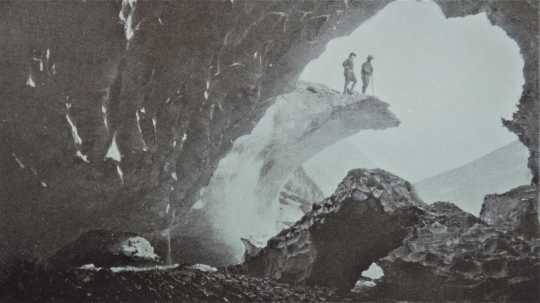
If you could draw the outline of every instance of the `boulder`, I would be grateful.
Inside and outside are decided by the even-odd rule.
[[[537,287],[540,283],[540,238],[529,232],[538,226],[536,220],[536,191],[531,186],[520,187],[501,195],[488,195],[480,219],[449,202],[438,202],[427,205],[418,199],[413,188],[408,182],[380,169],[369,170],[359,169],[350,171],[331,197],[313,205],[312,209],[298,222],[269,240],[265,248],[246,251],[246,261],[239,267],[250,275],[268,277],[290,283],[301,283],[335,287],[345,290],[351,290],[362,273],[373,261],[383,269],[384,276],[367,287],[355,287],[359,298],[372,300],[455,301],[536,301],[540,299]]]
[[[489,226],[472,215],[447,202],[439,202],[429,206],[420,217],[419,223],[403,242],[401,246],[376,262],[383,268],[384,274],[382,282],[378,284],[375,296],[396,299],[426,301],[453,300],[492,301],[538,301],[539,295],[537,288],[540,283],[540,239],[528,240],[510,230],[496,226]]]
[[[129,232],[118,232],[106,230],[93,230],[82,234],[79,238],[62,248],[49,258],[47,263],[51,266],[60,268],[73,267],[79,267],[92,264],[97,267],[105,267],[135,265],[142,265],[155,264],[159,262],[160,258],[154,251],[153,247],[148,240],[137,234]]]
[[[313,206],[312,210],[290,228],[284,230],[267,242],[267,246],[254,256],[248,256],[242,266],[248,274],[276,279],[285,282],[314,284],[349,289],[353,287],[363,271],[367,269],[373,261],[384,256],[393,249],[401,245],[402,241],[416,223],[418,216],[424,204],[419,200],[409,182],[380,169],[369,170],[357,169],[349,172],[332,196]]]
[[[488,225],[492,225],[518,233],[528,237],[536,237],[540,236],[540,229],[538,215],[538,193],[534,185],[526,185],[515,188],[503,194],[491,194],[486,196],[480,214],[480,219]]]

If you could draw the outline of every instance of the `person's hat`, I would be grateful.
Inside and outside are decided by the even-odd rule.
[[[352,52],[348,55],[351,56],[356,56],[356,53]]]
[[[368,55],[367,59],[370,60],[368,59],[373,59],[375,58],[371,55]]]

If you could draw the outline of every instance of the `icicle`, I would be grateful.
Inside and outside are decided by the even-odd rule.
[[[161,18],[159,16],[158,18],[158,23],[159,21],[160,25],[164,25],[164,24]]]
[[[228,31],[230,32],[226,32],[228,33],[224,36],[223,45],[226,46],[229,44],[229,38],[232,33],[232,31]]]
[[[44,65],[42,60],[39,60],[39,68],[42,73],[44,70]]]
[[[119,18],[122,23],[123,23],[126,40],[130,41],[134,34],[133,21],[132,19],[133,15],[134,8],[137,1],[138,0],[122,0],[122,7],[119,13]]]
[[[205,90],[204,92],[204,96],[205,100],[208,100],[209,96],[208,93],[209,92]]]
[[[26,85],[34,88],[36,87],[36,85],[33,79],[31,74],[29,73],[26,83]]]
[[[15,153],[12,153],[12,156],[15,160],[18,165],[21,169],[24,169],[25,167],[24,163],[19,159]]]
[[[158,135],[157,134],[157,121],[156,117],[153,117],[152,120],[152,122],[154,130],[154,134]]]
[[[168,214],[170,210],[170,204],[169,202],[166,206],[165,213]]]
[[[177,175],[176,172],[173,172],[171,175],[171,176],[174,181],[178,181]]]
[[[50,50],[51,49],[47,48],[46,53],[46,59],[49,60],[50,58]]]
[[[140,118],[139,111],[136,111],[136,116],[137,128],[141,136],[141,140],[143,144],[143,151],[148,151],[148,147],[144,139],[142,129],[140,123]]]
[[[169,104],[171,100],[171,99],[169,96],[165,101],[166,104]]]
[[[166,229],[167,239],[167,252],[166,256],[167,260],[166,261],[169,266],[172,264],[172,253],[171,242],[170,227]]]
[[[223,111],[223,107],[221,102],[218,101],[217,103],[218,107],[219,110],[222,111]]]
[[[71,131],[73,139],[75,145],[78,146],[82,145],[82,140],[78,133],[78,130],[76,126],[69,116],[69,109],[71,108],[71,104],[70,103],[66,103],[66,114],[65,116],[67,121],[71,128]]]
[[[122,157],[116,142],[116,132],[115,132],[112,139],[111,143],[105,156],[105,159],[111,159],[117,162],[120,162]]]
[[[41,180],[40,179],[40,184],[43,188],[47,188],[48,186],[48,185],[45,181]]]
[[[124,183],[125,185],[124,179],[124,175],[122,170],[119,164],[117,164],[116,167],[117,172],[120,179],[123,185]]]
[[[79,150],[77,150],[76,155],[79,158],[84,162],[86,163],[90,163],[90,161],[88,159],[87,155],[85,155]]]
[[[109,130],[109,127],[107,117],[107,109],[105,105],[103,103],[101,106],[102,116],[103,122],[107,130]]]

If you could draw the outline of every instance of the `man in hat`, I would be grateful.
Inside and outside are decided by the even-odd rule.
[[[355,85],[357,81],[356,77],[354,73],[354,60],[356,56],[355,52],[351,52],[348,58],[343,62],[345,81],[344,89],[343,94],[351,94],[354,89]],[[348,86],[352,81],[352,87],[351,85],[350,90]]]
[[[362,65],[362,71],[361,69],[362,75],[362,80],[363,84],[362,88],[362,92],[364,95],[368,86],[373,73],[373,67],[371,63],[371,61],[375,58],[371,55],[369,55],[366,60]]]

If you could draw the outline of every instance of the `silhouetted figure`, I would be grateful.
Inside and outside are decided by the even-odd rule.
[[[362,88],[362,92],[364,95],[366,91],[373,73],[373,67],[371,63],[371,62],[374,58],[373,56],[369,55],[366,60],[362,65],[362,80],[363,84]]]
[[[353,52],[351,52],[348,58],[343,62],[345,81],[344,89],[343,94],[352,94],[352,90],[353,91],[357,81],[356,77],[354,73],[354,59],[356,58],[356,54]],[[348,87],[351,82],[352,84],[351,88]]]

